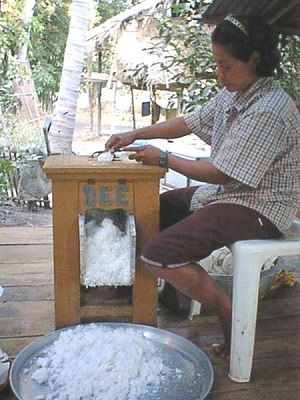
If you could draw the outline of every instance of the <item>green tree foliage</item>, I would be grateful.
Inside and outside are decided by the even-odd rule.
[[[9,185],[10,187],[9,178],[10,174],[13,173],[14,168],[12,162],[8,160],[0,158],[0,205],[1,203],[1,199],[8,193]]]
[[[149,48],[145,50],[165,61],[159,63],[162,70],[168,72],[171,76],[169,81],[179,82],[178,86],[179,88],[176,94],[181,99],[181,107],[182,111],[190,111],[212,97],[218,89],[211,50],[210,30],[206,25],[200,24],[192,17],[195,11],[195,1],[190,0],[178,4],[174,4],[170,12],[168,9],[160,16],[158,24],[158,33],[156,37],[152,38],[152,44]],[[197,2],[197,12],[201,13],[212,1],[204,1],[202,2]],[[177,101],[171,102],[169,106],[177,106]],[[172,71],[176,71],[175,75]]]
[[[207,25],[196,22],[192,17],[195,9],[195,1],[189,0],[173,5],[171,13],[167,12],[160,17],[158,28],[158,35],[152,39],[152,46],[146,50],[156,55],[163,55],[164,63],[161,63],[162,70],[172,73],[172,69],[182,71],[176,75],[173,75],[173,81],[181,82],[183,81],[188,84],[187,88],[178,90],[178,94],[182,100],[182,111],[189,111],[211,98],[219,88],[219,86],[214,73],[215,67],[211,52],[210,32],[208,30]],[[300,103],[300,40],[299,36],[289,36],[285,37],[279,36],[279,47],[281,54],[281,76],[278,77],[281,81],[283,87],[296,102]],[[212,1],[208,0],[206,1],[198,2],[198,13],[202,13],[205,9]],[[166,49],[170,50],[166,56]]]
[[[1,2],[0,5],[0,104],[5,112],[9,112],[13,110],[17,103],[17,99],[14,93],[14,82],[19,79],[20,75],[17,59],[17,51],[24,41],[26,36],[22,22],[20,17],[22,12],[23,2],[18,0],[6,0],[5,4]]]
[[[183,100],[183,109],[191,109],[196,105],[210,98],[218,88],[216,80],[208,78],[209,74],[213,74],[213,61],[211,57],[210,42],[210,36],[206,25],[199,24],[191,18],[197,5],[200,14],[213,0],[192,1],[188,0],[174,5],[172,10],[158,17],[159,25],[157,36],[148,51],[159,54],[167,45],[172,49],[172,54],[168,56],[162,68],[168,71],[177,66],[182,66],[182,76],[174,76],[179,81],[184,78],[187,83],[187,88],[179,93]],[[71,0],[37,0],[30,32],[29,50],[28,55],[38,95],[43,108],[51,111],[51,107],[56,98],[59,86],[70,17],[69,13]],[[19,72],[17,57],[17,51],[27,38],[21,18],[25,0],[6,0],[0,2],[0,102],[4,112],[13,110],[17,100],[13,92],[14,83],[19,77]],[[295,100],[299,100],[300,85],[299,80],[300,37],[288,37],[281,40],[282,65],[282,84]],[[98,25],[136,3],[134,0],[94,0],[97,11],[93,25]],[[112,58],[113,43],[107,42],[102,50],[102,72],[109,72]],[[98,70],[98,60],[94,60],[93,70]],[[192,53],[188,54],[187,49],[193,49]],[[187,22],[183,25],[182,16]],[[177,45],[182,42],[182,46]]]
[[[127,8],[131,6],[133,2],[124,0],[98,0],[97,3],[97,25],[98,25],[104,22],[108,19],[118,14],[123,11]]]
[[[288,36],[286,37],[281,37],[280,44],[282,72],[281,81],[283,87],[298,104],[300,104],[300,36]]]
[[[134,1],[126,0],[97,0],[96,15],[94,26],[98,26],[123,11],[127,8],[133,5]],[[109,73],[111,68],[115,47],[115,39],[112,37],[108,37],[98,50],[98,55],[94,54],[92,62],[92,70],[100,72]]]
[[[70,17],[69,13],[72,0],[39,0],[35,10],[30,35],[30,39],[29,58],[39,99],[43,108],[50,111],[58,93],[66,43],[68,33]],[[98,25],[112,16],[117,14],[126,8],[128,1],[124,0],[101,0],[95,1],[96,11],[96,16],[93,24]],[[110,54],[108,49],[106,54]]]
[[[50,109],[56,97],[59,87],[66,43],[70,19],[69,12],[71,1],[67,0],[39,0],[36,5],[30,33],[30,43],[28,55],[38,96],[42,106],[45,109]]]

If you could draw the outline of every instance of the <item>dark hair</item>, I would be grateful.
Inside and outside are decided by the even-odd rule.
[[[253,16],[241,16],[231,15],[232,20],[226,18],[217,25],[212,34],[212,43],[222,46],[231,56],[241,61],[247,62],[254,51],[258,52],[260,56],[260,62],[257,66],[257,71],[258,76],[263,77],[274,75],[276,69],[279,69],[280,57],[277,45],[277,38],[269,26],[261,17]]]

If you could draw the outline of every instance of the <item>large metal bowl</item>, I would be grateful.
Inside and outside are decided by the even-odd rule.
[[[152,393],[146,393],[142,400],[200,400],[205,399],[211,389],[213,383],[214,375],[212,364],[205,353],[188,340],[176,334],[148,326],[132,324],[118,323],[98,323],[99,328],[105,326],[115,329],[133,328],[136,331],[142,332],[146,340],[151,341],[154,346],[159,350],[166,366],[173,368],[179,368],[182,372],[180,376],[176,375],[172,376],[166,381],[164,380],[158,392]],[[14,393],[19,400],[31,400],[46,397],[50,392],[46,384],[42,385],[30,378],[37,368],[35,362],[36,358],[48,348],[60,335],[61,329],[46,335],[36,340],[22,350],[16,358],[11,369],[10,380],[11,386]],[[67,329],[73,329],[76,327],[64,328]]]

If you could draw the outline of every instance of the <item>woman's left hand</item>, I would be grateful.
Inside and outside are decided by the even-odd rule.
[[[151,145],[145,145],[147,146],[142,146],[138,147],[132,146],[126,147],[122,150],[130,152],[135,152],[127,157],[132,160],[137,160],[135,161],[141,162],[145,165],[149,165],[158,166],[159,162],[159,158],[162,151],[162,150]]]

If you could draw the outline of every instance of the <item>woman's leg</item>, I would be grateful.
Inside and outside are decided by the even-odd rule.
[[[153,274],[157,277],[163,279],[179,291],[188,297],[194,299],[207,306],[217,314],[220,320],[224,336],[224,343],[222,346],[226,357],[229,352],[230,347],[231,325],[231,315],[232,309],[230,297],[223,291],[203,268],[197,264],[193,264],[191,263],[178,268],[168,269],[170,268],[158,268],[148,264],[147,266],[151,272]]]
[[[282,234],[267,219],[250,209],[238,205],[226,204],[216,204],[205,207],[161,232],[157,237],[151,239],[143,249],[141,259],[147,263],[148,267],[153,274],[169,283],[185,295],[208,306],[216,312],[220,319],[225,338],[224,351],[227,355],[229,350],[231,331],[231,300],[219,287],[206,271],[195,262],[207,257],[212,251],[240,240],[260,238],[264,239],[272,237],[278,237]]]
[[[171,226],[182,220],[192,214],[190,210],[190,206],[192,197],[197,187],[189,187],[185,188],[170,190],[165,192],[160,195],[160,232]],[[164,285],[159,297],[161,302],[165,304],[173,309],[176,309],[180,306],[178,302],[180,297],[177,290],[170,284],[164,280]]]

